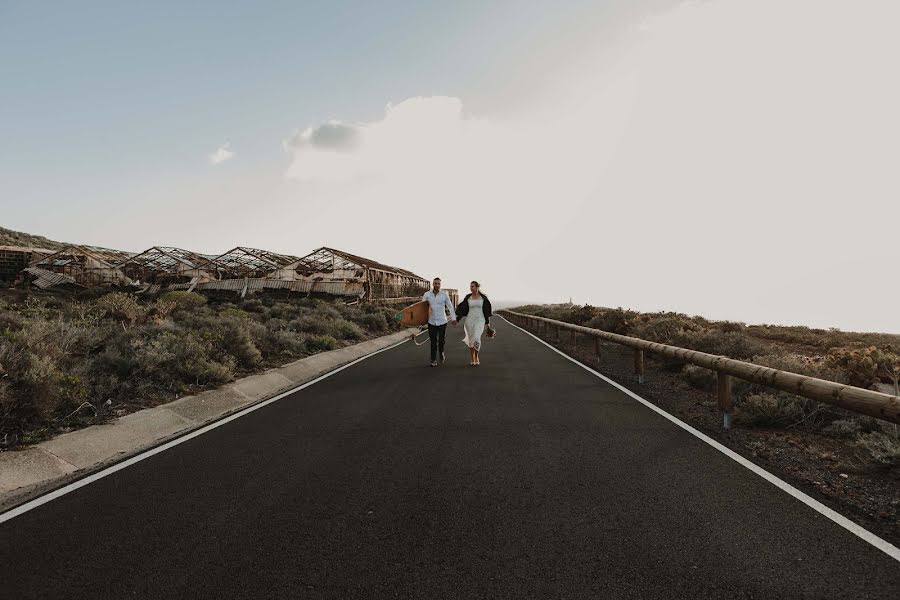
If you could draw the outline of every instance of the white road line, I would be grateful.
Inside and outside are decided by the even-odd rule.
[[[266,406],[280,399],[304,389],[373,356],[394,348],[407,342],[407,338],[402,341],[359,358],[345,365],[328,372],[310,381],[282,393],[270,399],[257,403],[229,416],[156,447],[152,448],[130,458],[66,485],[0,514],[0,524],[10,520],[42,505],[114,473],[208,432]]]
[[[706,443],[777,487],[894,559],[900,562],[900,549],[860,526],[784,481],[773,474],[760,467],[662,409],[600,373],[578,361],[536,336],[501,316],[505,322],[532,337],[552,350],[618,389]]]

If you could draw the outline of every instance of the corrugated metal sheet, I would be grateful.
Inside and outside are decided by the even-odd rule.
[[[326,280],[316,281],[302,280],[298,281],[274,280],[259,278],[251,279],[233,279],[198,283],[194,291],[228,291],[239,293],[246,287],[248,293],[259,292],[267,290],[284,290],[297,293],[307,293],[311,292],[338,296],[351,296],[358,297],[363,294],[363,281],[332,281]],[[188,289],[188,284],[169,285],[167,289]]]
[[[47,289],[58,285],[75,284],[75,278],[36,267],[29,267],[23,270],[23,271],[35,277],[31,284],[42,289]]]

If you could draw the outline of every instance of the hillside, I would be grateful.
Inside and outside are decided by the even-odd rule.
[[[0,227],[0,246],[5,245],[12,246],[35,247],[56,250],[62,249],[67,243],[51,240],[45,237],[16,231]]]

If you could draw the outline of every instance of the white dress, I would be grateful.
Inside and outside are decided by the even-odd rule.
[[[470,347],[480,351],[481,347],[481,339],[485,326],[485,320],[483,312],[483,305],[484,301],[481,296],[476,300],[470,297],[468,301],[469,309],[464,321],[465,337],[463,341]]]

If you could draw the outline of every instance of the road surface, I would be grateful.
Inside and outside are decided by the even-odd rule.
[[[406,343],[365,360],[297,393],[0,524],[0,596],[7,598],[646,598],[900,598],[900,563],[792,497],[697,438],[500,319],[495,319],[499,337],[485,342],[482,367],[468,367],[462,327],[448,329],[448,364],[429,369],[426,348]]]

